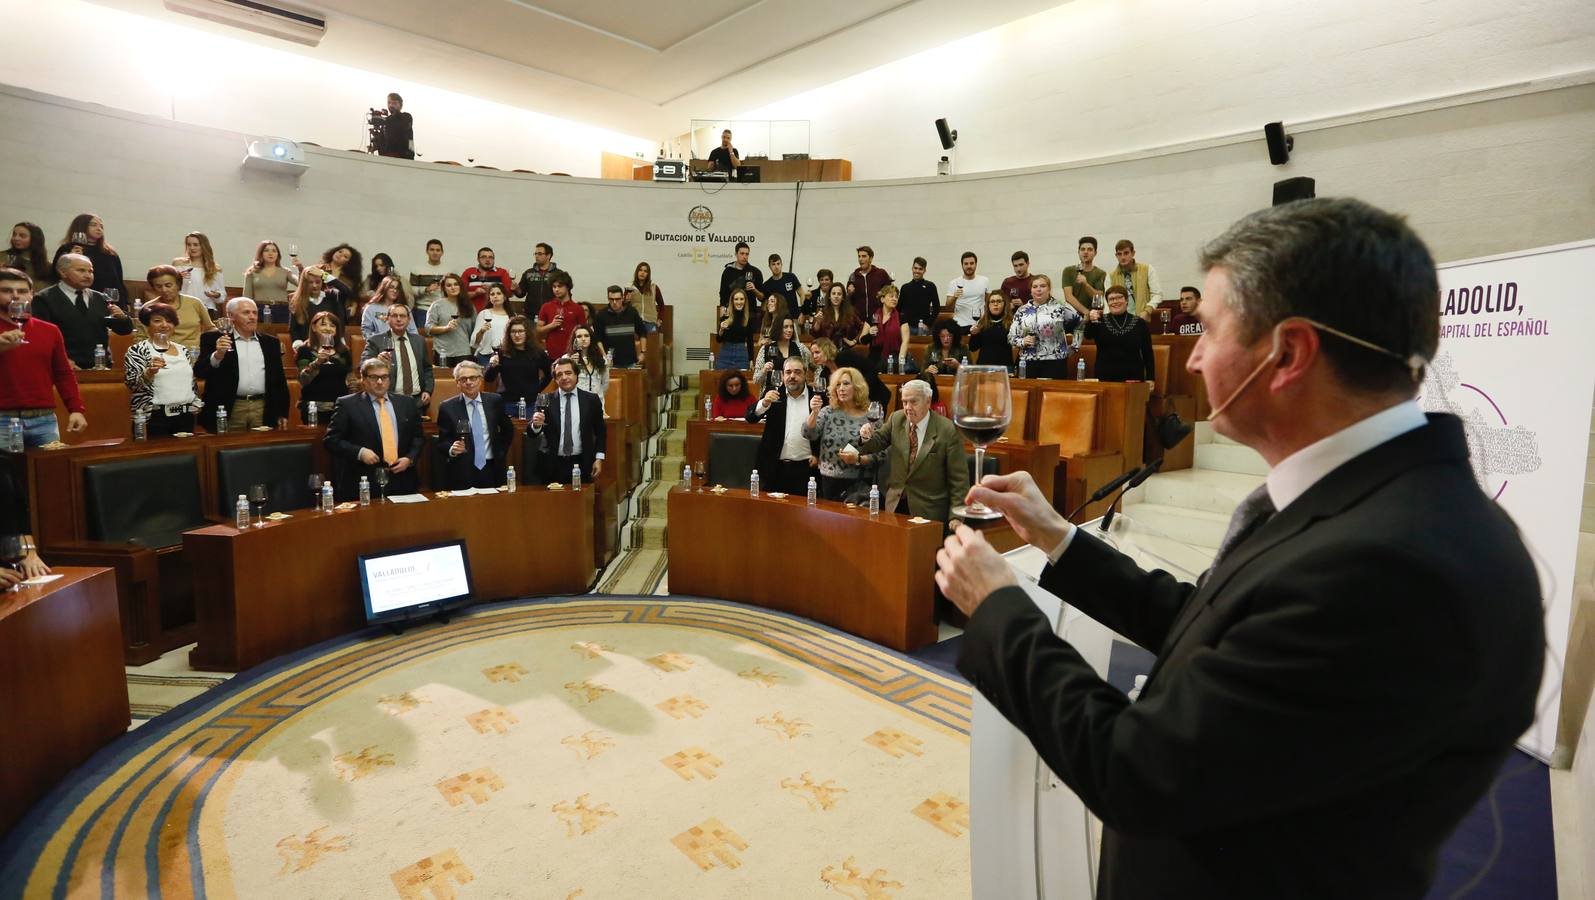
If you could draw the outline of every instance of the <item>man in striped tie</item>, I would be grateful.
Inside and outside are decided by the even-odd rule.
[[[413,493],[419,488],[415,465],[422,451],[423,437],[419,411],[414,398],[390,393],[391,365],[380,357],[365,360],[360,367],[363,390],[339,398],[323,442],[333,460],[333,480],[335,495],[339,501],[355,499],[358,495],[358,484],[360,476],[370,476],[379,466],[389,472],[388,495]]]

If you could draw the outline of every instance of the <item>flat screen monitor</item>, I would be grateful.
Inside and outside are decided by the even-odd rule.
[[[358,560],[365,612],[368,622],[380,622],[437,612],[449,604],[469,599],[473,592],[471,574],[464,540],[453,541],[361,555]]]

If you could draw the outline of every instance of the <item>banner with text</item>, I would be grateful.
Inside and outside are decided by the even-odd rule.
[[[1464,421],[1473,465],[1481,485],[1515,520],[1535,560],[1543,596],[1547,637],[1553,658],[1547,661],[1534,724],[1520,740],[1525,749],[1548,760],[1554,747],[1560,697],[1562,660],[1567,646],[1595,375],[1595,355],[1588,349],[1595,324],[1595,242],[1582,242],[1440,265],[1441,339],[1420,398],[1426,411],[1454,413]]]

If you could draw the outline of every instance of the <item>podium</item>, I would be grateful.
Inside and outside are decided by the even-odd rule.
[[[972,896],[1047,900],[1091,900],[1095,897],[1096,869],[1100,848],[1100,823],[1074,794],[1042,763],[1026,737],[1014,727],[977,691],[973,696],[970,763]],[[1005,553],[1028,595],[1053,625],[1055,632],[1068,641],[1103,678],[1128,692],[1136,676],[1150,670],[1152,656],[1040,587],[1038,579],[1047,562],[1044,552],[1027,546]],[[1097,519],[1080,526],[1082,532],[1111,543],[1146,569],[1162,569],[1185,581],[1194,581],[1210,564],[1212,552],[1181,541],[1128,516],[1118,515],[1104,534]]]

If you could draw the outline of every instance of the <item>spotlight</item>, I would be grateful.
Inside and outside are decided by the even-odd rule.
[[[937,130],[941,145],[944,150],[951,150],[955,146],[959,132],[950,129],[946,118],[940,118],[935,121],[935,125]]]

